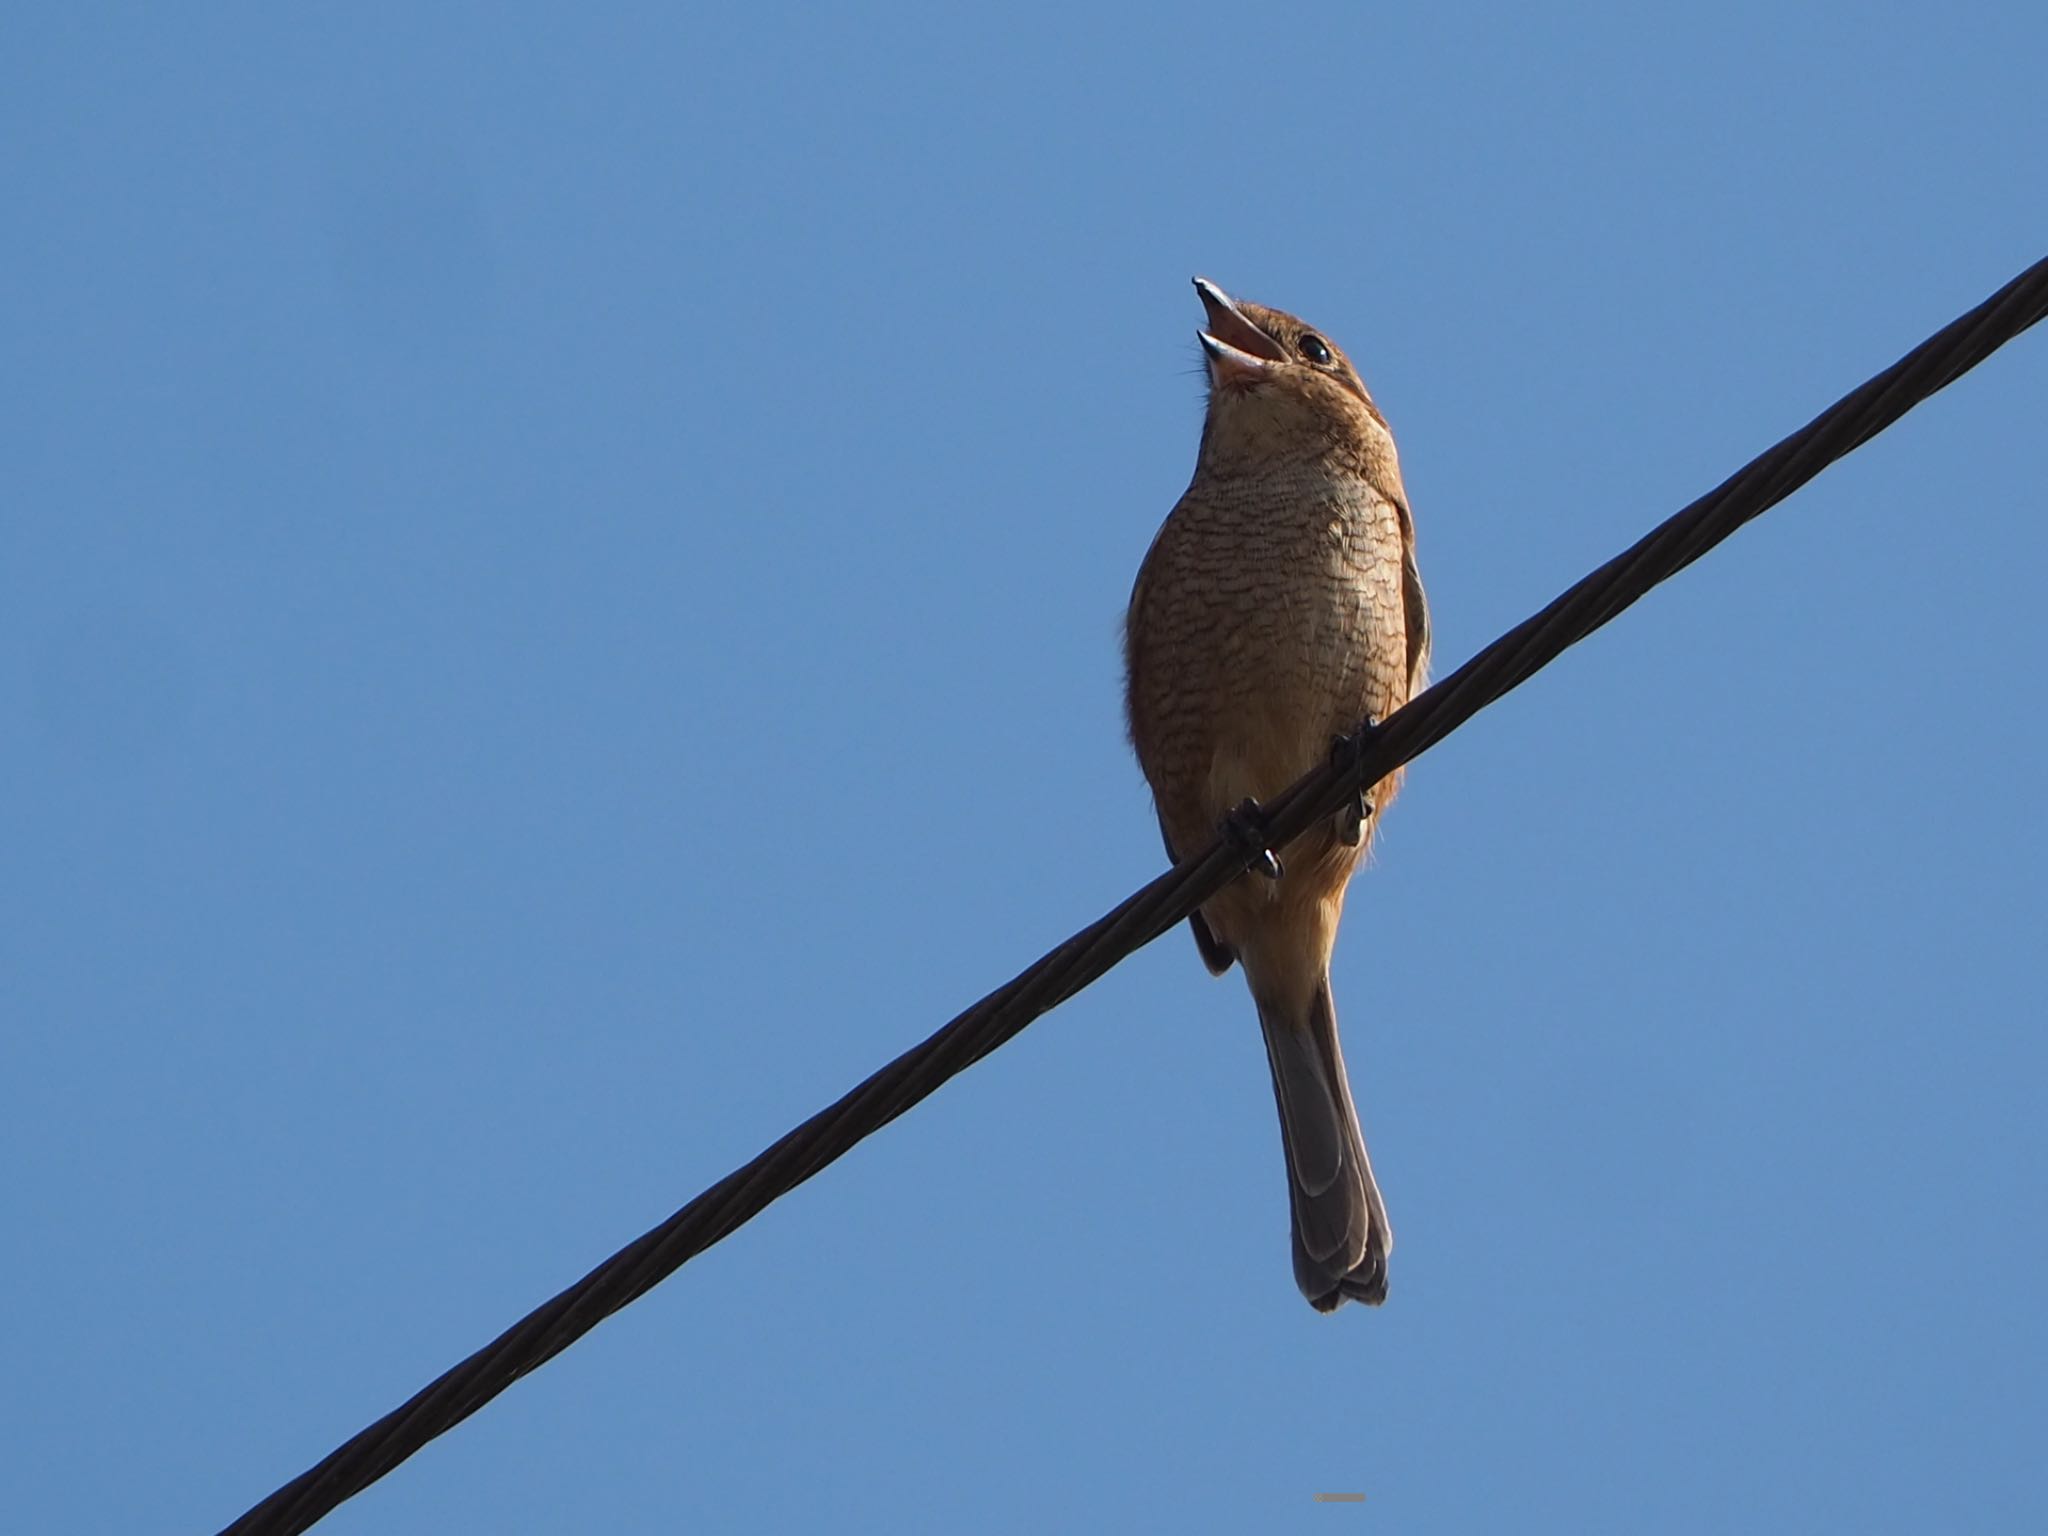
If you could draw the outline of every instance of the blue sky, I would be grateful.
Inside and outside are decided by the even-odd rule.
[[[1137,562],[1189,473],[1201,406],[1191,273],[1310,317],[1354,356],[1400,438],[1444,670],[2048,250],[2041,8],[1734,5],[1703,7],[888,8],[45,6],[11,17],[0,61],[0,480],[0,1156],[0,1372],[10,1525],[45,1532],[214,1529],[1157,871],[1157,834],[1120,730],[1117,628]],[[1151,947],[328,1520],[331,1532],[867,1529],[1914,1530],[2039,1524],[2044,1433],[2043,816],[2048,334],[2028,336],[1419,761],[1349,911],[1334,978],[1367,1131],[1399,1234],[1388,1306],[1315,1316],[1293,1291],[1273,1103],[1242,982],[1209,980],[1183,933]]]

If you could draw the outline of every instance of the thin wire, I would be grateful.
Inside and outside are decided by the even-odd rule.
[[[1256,851],[1223,840],[1163,875],[791,1132],[226,1527],[226,1536],[301,1532],[708,1248],[1147,943],[1168,931],[1245,870]],[[1424,751],[1709,550],[2048,314],[2048,259],[2042,261],[1588,576],[1362,737],[1362,750],[1350,764],[1326,763],[1265,807],[1269,841],[1278,847]]]

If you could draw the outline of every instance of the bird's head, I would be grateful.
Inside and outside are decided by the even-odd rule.
[[[1204,466],[1226,470],[1233,465],[1334,455],[1369,462],[1394,453],[1390,432],[1353,365],[1334,342],[1291,314],[1231,297],[1207,278],[1192,280],[1207,313],[1207,327],[1197,334],[1206,357],[1210,391],[1201,454]]]

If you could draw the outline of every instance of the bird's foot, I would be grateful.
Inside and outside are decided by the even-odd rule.
[[[1373,813],[1375,808],[1362,783],[1354,789],[1353,799],[1338,812],[1338,838],[1346,846],[1357,846],[1362,842],[1365,822]],[[1369,716],[1357,733],[1333,738],[1330,754],[1331,764],[1343,773],[1356,770],[1372,732],[1379,724],[1378,716]]]
[[[1269,880],[1279,880],[1284,872],[1284,865],[1269,844],[1267,816],[1255,800],[1247,798],[1224,817],[1224,835],[1251,857],[1250,867]]]

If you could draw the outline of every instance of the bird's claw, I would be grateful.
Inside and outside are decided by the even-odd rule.
[[[1249,867],[1268,879],[1277,881],[1284,874],[1284,867],[1276,852],[1269,846],[1267,820],[1263,811],[1254,799],[1247,798],[1224,817],[1225,834],[1239,847],[1252,856]]]
[[[1346,846],[1358,846],[1363,840],[1365,822],[1373,813],[1375,808],[1362,783],[1355,788],[1353,799],[1338,812],[1338,838]],[[1379,724],[1378,716],[1368,716],[1364,725],[1356,734],[1334,737],[1329,758],[1333,766],[1344,772],[1355,771],[1371,733]]]

